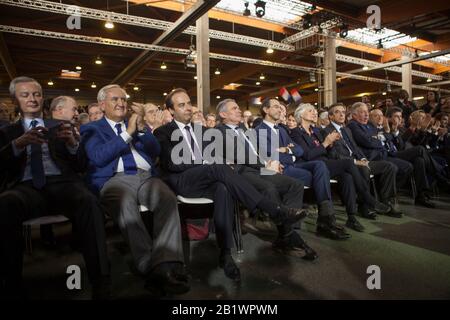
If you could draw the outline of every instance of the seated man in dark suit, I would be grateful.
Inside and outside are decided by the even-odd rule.
[[[225,164],[211,164],[219,162],[213,157],[209,157],[205,150],[208,150],[209,133],[214,131],[201,126],[192,124],[192,103],[186,91],[179,87],[166,96],[165,104],[174,117],[173,121],[158,128],[154,133],[161,146],[160,164],[166,180],[176,193],[186,197],[206,197],[214,200],[214,221],[217,240],[220,249],[219,266],[223,269],[226,276],[236,281],[240,281],[240,272],[231,255],[231,249],[233,245],[232,232],[235,199],[239,200],[251,211],[258,208],[269,214],[276,224],[281,225],[292,224],[306,217],[306,211],[300,208],[285,207],[267,199],[242,177]]]
[[[272,161],[264,162],[258,154],[256,141],[252,142],[250,138],[246,134],[247,129],[242,122],[242,112],[234,99],[226,99],[219,102],[216,109],[221,122],[216,128],[221,131],[223,140],[223,151],[220,156],[261,193],[268,199],[286,206],[301,208],[303,205],[303,194],[304,186],[299,180],[280,174],[281,170],[279,161]],[[293,229],[290,224],[277,225],[279,233],[278,237],[274,243],[274,248],[284,250],[304,250],[305,254],[304,259],[313,260],[318,256]],[[220,154],[221,149],[217,150]]]
[[[376,217],[361,209],[367,206],[368,211],[370,208],[379,213],[386,214],[390,214],[391,207],[377,201],[370,193],[367,181],[362,177],[353,160],[343,159],[339,160],[331,159],[328,154],[328,151],[336,141],[340,139],[340,135],[335,131],[328,135],[324,138],[319,129],[312,126],[317,122],[317,110],[310,104],[302,104],[295,110],[295,116],[300,126],[291,131],[292,140],[297,143],[303,148],[304,152],[302,157],[307,161],[314,160],[321,160],[325,162],[330,172],[330,176],[337,179],[340,187],[342,201],[346,206],[347,215],[348,215],[347,225],[358,231],[363,231],[362,227],[355,217],[358,210],[364,216],[374,219]],[[356,205],[358,195],[360,205],[358,209]]]
[[[292,177],[301,181],[306,185],[313,188],[316,199],[318,205],[317,234],[323,236],[336,240],[349,238],[351,236],[345,232],[344,228],[336,224],[333,206],[331,199],[330,178],[328,170],[322,161],[314,161],[300,162],[299,159],[303,153],[303,149],[292,140],[285,129],[277,125],[281,115],[282,107],[278,100],[273,98],[266,98],[261,105],[260,111],[264,118],[263,122],[255,129],[257,133],[259,154],[264,158],[280,161],[283,166],[283,174]]]
[[[397,179],[397,186],[400,187],[404,185],[408,182],[410,177],[413,172],[413,165],[407,160],[396,156],[396,151],[387,149],[388,146],[382,141],[384,137],[378,137],[378,130],[374,125],[369,122],[369,112],[366,105],[358,103],[354,103],[351,109],[352,119],[347,126],[352,132],[354,139],[369,161],[378,160],[386,160],[395,164],[398,168]],[[422,192],[416,200],[417,203],[422,203],[425,205],[431,205]],[[421,181],[418,183],[422,184],[425,183]]]
[[[324,129],[325,135],[330,134],[335,131],[339,133],[341,138],[335,141],[329,149],[328,155],[333,159],[350,159],[354,161],[363,177],[369,182],[371,173],[375,176],[378,181],[378,192],[380,196],[381,202],[392,207],[391,213],[400,213],[394,207],[394,199],[396,195],[396,180],[397,168],[394,164],[387,161],[381,160],[368,161],[363,153],[359,148],[354,140],[350,129],[345,127],[345,119],[346,109],[342,103],[337,103],[330,106],[329,111],[330,125]]]
[[[93,298],[107,298],[109,294],[109,263],[107,258],[103,215],[96,198],[86,187],[77,174],[78,164],[77,152],[78,144],[73,134],[73,128],[51,120],[42,120],[42,88],[36,80],[26,77],[17,77],[10,83],[10,93],[20,110],[23,119],[0,130],[0,152],[2,161],[0,205],[1,210],[0,219],[0,275],[4,278],[0,281],[1,289],[7,298],[23,298],[22,285],[22,268],[23,252],[22,223],[28,219],[57,213],[67,215],[76,227],[90,282],[93,286]]]
[[[127,121],[127,110],[126,92],[118,85],[108,85],[99,90],[97,98],[100,107],[104,113],[104,118],[81,126],[82,141],[88,160],[88,176],[90,184],[100,195],[100,202],[118,225],[131,250],[136,269],[146,277],[146,288],[159,290],[161,294],[181,294],[189,291],[188,279],[184,267],[180,221],[176,197],[166,184],[156,177],[154,161],[160,152],[159,143],[149,130],[138,132],[138,122],[143,122],[144,111],[139,105]],[[140,213],[140,205],[146,206],[151,212],[152,238],[148,232]]]
[[[414,146],[407,148],[398,129],[391,133],[391,130],[388,121],[380,112],[372,111],[369,116],[372,124],[377,130],[377,137],[383,144],[387,151],[389,156],[396,158],[402,159],[411,163],[414,168],[414,174],[416,182],[418,195],[416,199],[417,204],[429,207],[434,207],[434,204],[427,199],[426,192],[430,190],[428,176],[436,179],[439,181],[446,180],[440,174],[440,165],[434,161],[424,146]],[[388,111],[389,117],[394,113],[399,114],[401,111],[397,108],[392,108]]]

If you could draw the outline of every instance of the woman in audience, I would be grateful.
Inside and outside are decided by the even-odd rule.
[[[428,91],[427,94],[427,103],[420,108],[426,113],[428,113],[432,116],[440,112],[441,108],[440,100],[438,95],[436,92],[432,91]]]
[[[292,112],[288,114],[287,119],[287,128],[288,126],[289,130],[291,130],[297,127],[298,125],[295,119],[294,113]]]

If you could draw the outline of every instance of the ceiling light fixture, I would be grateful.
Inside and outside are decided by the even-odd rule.
[[[369,68],[369,67],[365,65],[362,69],[363,70],[368,70]]]
[[[53,86],[54,84],[52,80],[49,80],[48,83],[49,86]]]
[[[96,61],[95,59],[95,64],[100,65],[102,64],[102,60],[101,60],[100,56],[97,56]]]
[[[160,67],[161,69],[166,70],[167,68],[167,67],[164,62],[163,62]]]
[[[271,54],[275,51],[270,47],[268,49],[267,47],[266,53]]]
[[[76,66],[76,70],[82,70],[82,67],[80,66]]]
[[[262,18],[265,14],[265,8],[266,2],[262,1],[263,0],[259,0],[255,2],[255,13],[257,17]]]
[[[91,88],[96,88],[97,86],[94,82],[91,84]]]
[[[256,83],[257,87],[258,86],[261,84],[258,80]]]
[[[264,80],[265,78],[264,74],[261,74],[259,78],[260,80]]]
[[[107,20],[104,25],[105,28],[110,29],[114,29],[114,23],[112,21],[108,20]]]
[[[217,75],[220,75],[221,73],[219,69],[220,68],[217,68],[214,73]]]
[[[76,89],[73,91],[78,92],[81,90],[79,88],[74,88]]]
[[[134,86],[133,89],[134,91],[138,91],[139,89],[139,87],[138,86]]]

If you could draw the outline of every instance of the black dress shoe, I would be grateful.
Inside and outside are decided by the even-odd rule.
[[[302,259],[311,261],[317,259],[318,257],[317,253],[310,247],[306,243],[297,232],[293,231],[288,235],[280,237],[275,240],[273,244],[273,248],[278,251],[282,252],[284,254],[288,254],[292,252],[302,252],[303,254]]]
[[[232,254],[225,254],[220,256],[219,261],[219,266],[223,269],[226,276],[234,281],[240,281],[241,277],[240,270],[235,263],[231,255]]]
[[[373,208],[376,213],[381,214],[387,214],[391,211],[391,207],[390,206],[377,201],[374,206]]]
[[[348,219],[346,223],[346,227],[347,227],[354,230],[359,232],[363,232],[365,230],[364,226],[360,224],[360,223],[356,218],[354,215],[349,215]]]
[[[369,210],[367,207],[363,206],[359,206],[358,208],[358,212],[361,217],[372,220],[376,220],[376,212],[374,211]]]
[[[420,196],[415,199],[415,205],[418,205],[423,206],[429,208],[434,208],[436,207],[434,203],[427,199],[423,196]]]
[[[148,274],[145,287],[148,288],[157,288],[161,289],[164,293],[169,294],[183,294],[189,291],[190,287],[187,282],[179,279],[179,276],[176,275],[174,271],[174,265],[169,263],[162,263],[157,266]]]
[[[319,236],[325,237],[334,240],[344,240],[350,238],[351,236],[344,231],[335,228],[331,226],[318,225],[316,230],[316,234]]]

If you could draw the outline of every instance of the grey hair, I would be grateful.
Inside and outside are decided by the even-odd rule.
[[[33,82],[37,84],[42,95],[42,88],[39,82],[34,79],[30,77],[24,76],[14,78],[10,83],[9,88],[10,97],[15,98],[16,85],[19,83],[24,83]]]
[[[103,87],[98,91],[97,97],[97,101],[100,102],[106,100],[107,91],[114,88],[118,88],[123,90],[126,92],[120,85],[116,84],[111,84]]]
[[[68,96],[59,96],[55,98],[54,98],[51,103],[50,106],[50,111],[52,112],[56,110],[56,108],[64,106],[64,105],[67,101],[67,100],[71,99],[75,101],[76,100],[72,97]]]
[[[305,111],[306,112],[309,109],[314,109],[316,108],[312,105],[308,103],[301,103],[297,108],[294,113],[294,116],[297,122],[300,123],[301,123],[301,117]]]
[[[320,113],[319,118],[322,119],[327,119],[329,114],[328,115],[328,111],[324,111]]]
[[[224,112],[227,111],[227,106],[226,108],[227,103],[234,102],[236,103],[237,102],[233,99],[225,99],[221,101],[217,104],[216,111],[217,115],[222,119],[221,115],[220,117],[220,112]]]
[[[367,107],[367,104],[366,104],[362,102],[356,102],[352,105],[351,109],[351,113],[354,114],[356,114],[357,109],[359,109],[361,107]]]

